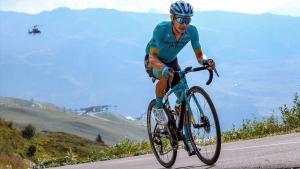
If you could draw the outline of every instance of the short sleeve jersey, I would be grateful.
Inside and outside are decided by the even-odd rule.
[[[173,32],[172,26],[172,22],[168,21],[170,22],[162,22],[156,26],[153,32],[153,35],[146,48],[146,54],[150,54],[151,49],[153,49],[157,50],[158,54],[158,59],[164,63],[169,63],[176,59],[177,55],[186,44],[190,41],[194,51],[201,48],[199,41],[198,31],[197,31],[196,27],[192,25],[188,25],[188,26],[185,33],[181,36],[179,40],[177,41]]]

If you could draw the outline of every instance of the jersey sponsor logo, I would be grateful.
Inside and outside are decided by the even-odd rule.
[[[166,41],[162,42],[165,43],[168,48],[181,48],[185,46],[189,41],[190,40],[179,40],[181,41],[176,42],[178,41]]]

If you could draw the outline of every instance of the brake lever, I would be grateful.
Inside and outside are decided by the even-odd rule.
[[[216,68],[214,69],[213,70],[217,76],[218,78],[219,76],[217,69]]]

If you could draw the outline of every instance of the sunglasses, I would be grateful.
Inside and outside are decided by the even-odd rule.
[[[185,24],[183,23],[188,24],[191,22],[191,18],[190,17],[184,18],[179,17],[174,19],[180,24]]]

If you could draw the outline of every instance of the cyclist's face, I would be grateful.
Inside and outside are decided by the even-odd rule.
[[[174,16],[173,19],[173,24],[175,28],[179,33],[183,33],[185,32],[187,27],[191,20],[191,18],[189,17]]]

